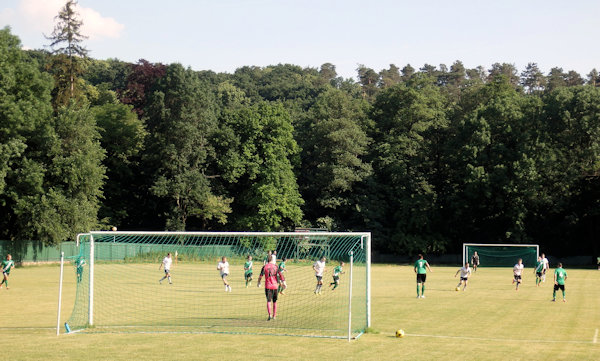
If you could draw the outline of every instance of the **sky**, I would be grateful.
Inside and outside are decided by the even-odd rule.
[[[325,63],[335,64],[338,75],[348,78],[356,78],[356,70],[360,64],[378,71],[394,64],[401,68],[408,63],[418,69],[425,64],[449,66],[458,59],[469,69],[480,65],[489,69],[493,63],[512,63],[521,71],[532,61],[546,74],[554,66],[579,72],[584,78],[593,68],[600,69],[600,20],[600,0],[498,0],[411,1],[399,0],[208,0],[79,0],[78,10],[83,22],[82,33],[90,37],[84,43],[94,59],[114,58],[134,63],[140,59],[167,64],[177,62],[196,70],[208,70],[231,73],[241,66],[265,66],[283,63],[316,68]],[[0,27],[9,26],[12,33],[20,38],[24,49],[41,49],[50,42],[43,36],[52,34],[54,18],[66,0],[0,0]]]

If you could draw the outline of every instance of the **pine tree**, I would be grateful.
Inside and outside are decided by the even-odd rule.
[[[49,64],[50,70],[55,79],[54,101],[55,105],[65,105],[77,95],[77,84],[79,77],[83,72],[83,64],[82,59],[86,58],[88,51],[81,43],[88,38],[81,33],[81,27],[83,23],[80,19],[76,10],[77,0],[68,0],[55,18],[56,23],[53,31],[51,35],[46,37],[51,42],[49,46],[55,56]]]

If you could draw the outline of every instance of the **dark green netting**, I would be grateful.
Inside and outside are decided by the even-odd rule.
[[[478,252],[480,263],[479,267],[511,267],[515,265],[520,257],[521,258],[525,267],[534,267],[537,260],[537,246],[484,246],[469,245],[465,246],[467,259],[470,263],[474,252]]]

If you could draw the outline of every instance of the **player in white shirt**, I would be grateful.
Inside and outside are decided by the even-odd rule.
[[[172,284],[170,272],[170,269],[172,264],[172,260],[171,253],[168,253],[166,257],[164,257],[160,265],[159,266],[159,270],[164,267],[164,270],[165,276],[159,280],[159,284],[162,284],[162,281],[166,278],[168,278],[169,284]]]
[[[463,268],[462,266],[455,274],[455,278],[460,272],[460,280],[457,286],[455,287],[460,288],[461,283],[464,284],[463,289],[464,292],[466,288],[468,281],[468,277],[472,274],[472,270],[469,266],[469,262],[466,262]]]
[[[325,268],[326,263],[326,259],[327,258],[323,257],[321,259],[316,261],[313,265],[313,270],[315,271],[315,275],[317,280],[317,284],[314,293],[318,295],[321,295],[322,279]]]
[[[542,258],[543,267],[542,270],[542,282],[546,282],[545,281],[546,274],[549,269],[549,262],[544,253],[543,252],[541,256]]]
[[[226,257],[222,257],[222,259],[218,264],[216,269],[220,271],[220,275],[225,286],[225,291],[227,292],[231,292],[231,287],[228,282],[227,279],[228,274],[229,276],[229,264]]]
[[[516,291],[518,291],[519,286],[522,281],[522,272],[524,268],[524,266],[522,263],[522,259],[519,259],[517,264],[513,267],[513,271],[514,277],[512,283],[515,284],[516,282]]]

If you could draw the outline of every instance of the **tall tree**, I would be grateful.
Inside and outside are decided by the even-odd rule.
[[[103,163],[106,169],[107,180],[104,186],[104,198],[100,212],[101,218],[105,218],[108,223],[127,229],[132,226],[138,209],[141,205],[137,197],[139,193],[136,188],[140,174],[140,161],[139,156],[143,149],[145,138],[147,134],[144,123],[138,117],[129,105],[113,102],[94,107],[90,109],[94,116],[101,136],[100,141],[102,146],[106,151],[106,157]]]
[[[438,71],[436,67],[432,65],[428,64],[424,64],[419,70],[420,72],[424,73],[433,79],[436,79],[438,74]]]
[[[519,77],[515,65],[507,63],[494,63],[489,71],[488,79],[491,80],[499,76],[504,76],[508,81],[512,85],[516,87],[519,83]]]
[[[307,123],[297,133],[302,145],[302,165],[299,178],[303,197],[306,202],[306,215],[311,222],[316,222],[320,219],[330,218],[338,228],[351,229],[355,223],[359,193],[356,186],[370,176],[372,169],[370,164],[365,161],[370,141],[366,134],[368,126],[368,121],[366,113],[367,105],[363,99],[354,99],[339,90],[331,89],[319,96],[307,114]]]
[[[439,70],[437,73],[437,84],[440,86],[446,86],[448,83],[449,78],[449,74],[448,67],[444,64],[440,64],[439,66]]]
[[[483,239],[497,241],[523,242],[528,239],[526,224],[529,207],[539,189],[539,174],[536,168],[536,163],[539,146],[535,130],[538,126],[541,100],[535,97],[524,97],[505,76],[501,76],[466,97],[460,107],[467,111],[453,122],[455,135],[450,138],[449,156],[452,172],[451,183],[456,191],[451,195],[451,200],[447,205],[456,222],[453,232],[457,232],[453,237],[471,240]]]
[[[38,207],[34,207],[32,222],[39,234],[48,234],[48,240],[61,241],[74,238],[77,233],[85,232],[98,227],[98,213],[100,206],[100,201],[103,197],[102,189],[105,178],[105,168],[102,163],[105,157],[105,152],[100,143],[100,135],[93,114],[87,106],[70,105],[59,109],[54,124],[57,137],[57,141],[48,155],[52,159],[48,166],[45,185],[47,189]],[[46,220],[54,218],[54,224],[48,225]]]
[[[84,66],[83,59],[87,56],[88,50],[81,44],[87,37],[81,34],[81,29],[82,23],[76,10],[77,0],[68,0],[55,18],[56,23],[53,31],[50,36],[45,37],[52,42],[49,45],[55,56],[49,65],[49,69],[55,77],[55,105],[66,105],[70,99],[76,98],[76,87]]]
[[[209,173],[209,168],[214,156],[214,149],[211,138],[217,128],[215,102],[214,96],[191,69],[184,69],[179,63],[167,66],[164,77],[159,79],[155,89],[148,97],[149,101],[145,112],[149,134],[146,142],[145,163],[149,169],[154,169],[148,177],[154,181],[150,191],[164,202],[165,209],[156,210],[165,212],[167,230],[185,230],[190,217],[200,218],[201,222],[214,216],[219,217],[224,216],[207,213],[218,196],[213,193],[211,178],[216,175]]]
[[[587,80],[587,84],[594,86],[599,86],[600,84],[600,77],[597,70],[595,68],[591,70],[587,77],[588,81]]]
[[[462,62],[457,60],[452,64],[450,68],[450,72],[448,75],[448,84],[453,87],[458,89],[462,88],[466,80],[466,70]]]
[[[583,79],[580,74],[573,70],[570,70],[565,76],[565,81],[567,86],[577,86],[582,85],[585,83]]]
[[[600,230],[597,226],[600,221],[600,193],[600,182],[600,88],[589,86],[564,87],[547,94],[544,100],[544,121],[541,125],[541,139],[546,145],[548,155],[544,160],[542,169],[543,191],[539,196],[540,202],[538,206],[543,216],[538,219],[540,236],[544,238],[549,246],[559,250],[565,239],[577,239],[577,242],[569,242],[569,248],[560,251],[579,254],[595,251],[598,256],[598,238]]]
[[[481,85],[485,82],[487,78],[485,69],[481,66],[472,69],[468,69],[466,70],[468,81],[469,86],[477,85]]]
[[[262,102],[254,106],[237,107],[226,113],[222,120],[233,131],[232,135],[236,139],[230,140],[231,146],[236,147],[237,171],[237,180],[232,192],[236,197],[232,205],[236,219],[235,224],[236,229],[263,231],[275,231],[290,230],[302,220],[301,206],[304,203],[299,193],[296,177],[293,171],[293,163],[299,152],[299,148],[293,137],[293,127],[288,113],[282,104],[271,104]]]
[[[373,157],[373,164],[376,182],[375,186],[380,196],[369,204],[370,217],[377,220],[373,226],[379,236],[387,242],[378,246],[393,251],[438,251],[444,249],[446,245],[445,240],[438,236],[435,224],[440,220],[437,210],[437,193],[434,180],[441,169],[441,164],[439,155],[440,143],[445,137],[443,135],[448,124],[444,101],[439,88],[433,84],[432,78],[420,73],[407,83],[390,88],[380,94],[373,105],[372,117],[375,123]]]
[[[359,82],[361,84],[363,92],[363,97],[368,99],[374,96],[377,92],[377,87],[379,83],[379,74],[372,69],[360,64],[357,69]]]
[[[379,74],[380,81],[379,88],[386,88],[392,86],[401,82],[402,80],[399,69],[395,64],[390,64],[389,69],[385,69],[381,70]]]
[[[2,81],[0,81],[0,215],[0,238],[16,241],[40,237],[49,238],[48,234],[40,234],[28,221],[31,217],[31,209],[37,205],[44,194],[44,178],[48,160],[46,155],[51,151],[56,135],[51,126],[52,114],[50,91],[52,87],[52,79],[46,74],[41,73],[34,62],[25,61],[20,41],[17,37],[11,34],[7,27],[0,31],[0,72]]]
[[[320,68],[319,73],[321,77],[332,85],[335,85],[336,79],[337,77],[336,66],[330,63],[323,63]]]
[[[525,91],[531,94],[536,92],[543,91],[545,84],[545,78],[543,74],[539,68],[536,63],[528,63],[527,68],[521,73],[521,77],[520,84],[524,87]]]
[[[165,76],[166,70],[166,66],[160,63],[156,64],[151,63],[146,60],[142,59],[135,64],[131,65],[131,69],[126,78],[126,85],[124,89],[119,89],[118,91],[121,101],[126,104],[132,105],[134,110],[140,117],[144,116],[150,100],[148,98],[150,94],[154,91],[157,84],[160,79]]]
[[[551,68],[547,77],[547,86],[546,90],[550,92],[554,90],[558,89],[567,85],[565,79],[566,75],[562,68],[556,67]]]
[[[24,57],[19,40],[5,29],[0,32],[0,73],[2,77],[0,84],[0,215],[0,231],[3,238],[16,240],[37,239],[50,243],[57,243],[74,237],[76,233],[88,231],[98,225],[97,216],[104,177],[104,169],[101,163],[104,156],[95,122],[87,107],[60,107],[57,116],[53,116],[50,92],[52,88],[51,78],[37,70],[37,65]]]
[[[402,75],[402,81],[407,82],[412,77],[416,70],[409,64],[407,64],[407,65],[403,67],[401,71]]]

